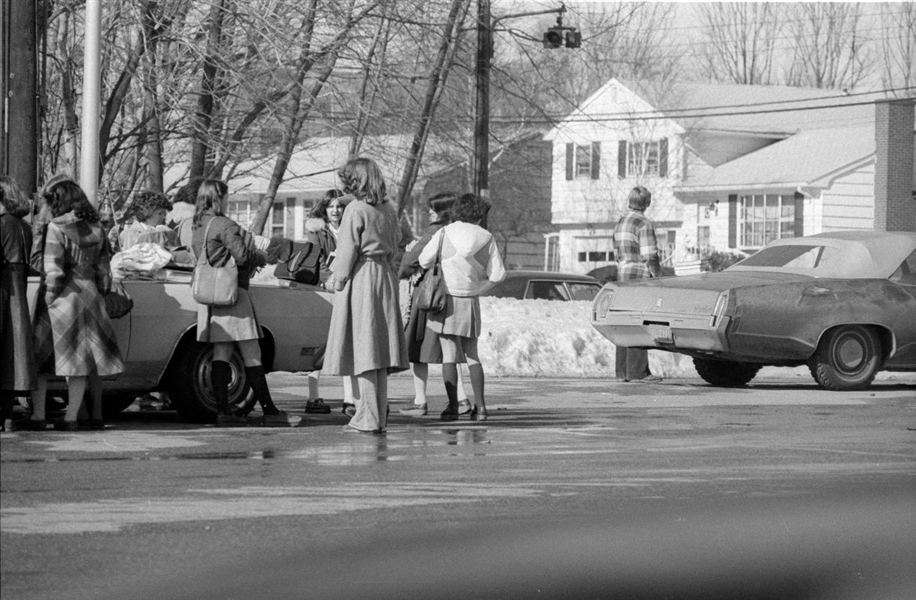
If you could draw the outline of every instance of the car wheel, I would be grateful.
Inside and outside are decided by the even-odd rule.
[[[742,363],[731,361],[708,359],[694,357],[693,362],[697,372],[703,380],[712,385],[719,387],[738,387],[743,386],[750,382],[760,370],[761,365],[752,363]]]
[[[185,344],[176,356],[176,376],[172,379],[169,391],[171,402],[176,411],[186,420],[197,423],[206,423],[213,422],[217,413],[216,401],[212,390],[210,374],[213,355],[213,346],[195,341]],[[251,399],[252,393],[246,379],[243,361],[237,349],[234,349],[230,362],[231,375],[229,389],[229,402],[234,414],[245,417],[252,409],[255,403]]]
[[[102,406],[103,416],[106,418],[114,416],[122,412],[130,406],[136,399],[136,395],[126,394],[104,394],[102,401]]]
[[[848,325],[832,329],[823,335],[815,353],[809,361],[809,368],[814,379],[824,389],[836,391],[848,391],[865,389],[870,385],[883,363],[883,354],[881,344],[877,334],[873,328],[857,325]]]

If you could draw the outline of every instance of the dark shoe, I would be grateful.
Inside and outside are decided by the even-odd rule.
[[[459,401],[459,405],[458,412],[459,415],[463,415],[471,412],[472,406],[468,398]]]
[[[449,407],[444,410],[440,415],[440,419],[444,421],[455,421],[459,419],[459,415],[457,407],[453,408]]]
[[[276,414],[265,414],[262,418],[262,424],[266,427],[296,427],[302,420],[302,418],[298,416],[289,414],[284,411],[280,411]]]
[[[425,404],[415,404],[405,407],[399,408],[399,414],[407,416],[415,417],[424,416],[428,414],[428,405],[424,403]]]
[[[61,420],[54,423],[53,429],[57,431],[71,432],[79,430],[79,424],[75,421],[71,421]]]
[[[635,379],[631,381],[645,383],[658,383],[663,380],[661,377],[651,374],[647,376],[639,379]]]
[[[342,413],[347,416],[351,417],[355,416],[356,412],[356,408],[355,404],[347,403],[343,403]]]
[[[29,418],[16,421],[15,419],[12,424],[12,430],[17,431],[45,431],[47,428],[47,422],[44,420],[38,420]]]
[[[475,406],[470,413],[470,420],[475,421],[487,421],[487,412],[485,408],[479,408]]]
[[[307,401],[305,409],[305,413],[310,413],[327,414],[331,412],[331,408],[329,405],[325,404],[322,398],[318,398],[314,400]]]
[[[215,425],[217,427],[225,427],[229,428],[234,427],[245,427],[248,425],[248,421],[246,417],[239,416],[228,414],[219,414],[216,416]]]

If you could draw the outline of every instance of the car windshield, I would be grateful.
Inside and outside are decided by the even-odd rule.
[[[815,269],[831,264],[839,255],[837,248],[829,246],[791,245],[782,245],[765,248],[742,261],[741,265],[747,267],[780,267],[788,269]]]

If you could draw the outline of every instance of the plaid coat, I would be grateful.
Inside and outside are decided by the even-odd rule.
[[[618,280],[640,279],[659,276],[661,272],[655,232],[651,222],[642,211],[631,210],[619,220],[614,232],[615,249],[618,266]]]
[[[106,311],[103,296],[109,291],[111,276],[109,265],[111,254],[109,244],[99,225],[81,220],[73,212],[53,218],[47,229],[43,262],[44,268],[43,301],[36,306],[35,326],[36,356],[40,372],[64,376],[113,375],[123,371],[123,364],[114,329]]]

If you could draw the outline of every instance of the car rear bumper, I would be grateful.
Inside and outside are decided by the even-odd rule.
[[[649,320],[645,314],[623,311],[617,312],[609,311],[603,318],[592,318],[592,324],[595,329],[617,346],[632,347],[656,348],[674,351],[693,351],[719,353],[728,353],[730,348],[725,334],[730,321],[729,317],[724,317],[713,323],[711,316],[695,316],[653,314]]]

